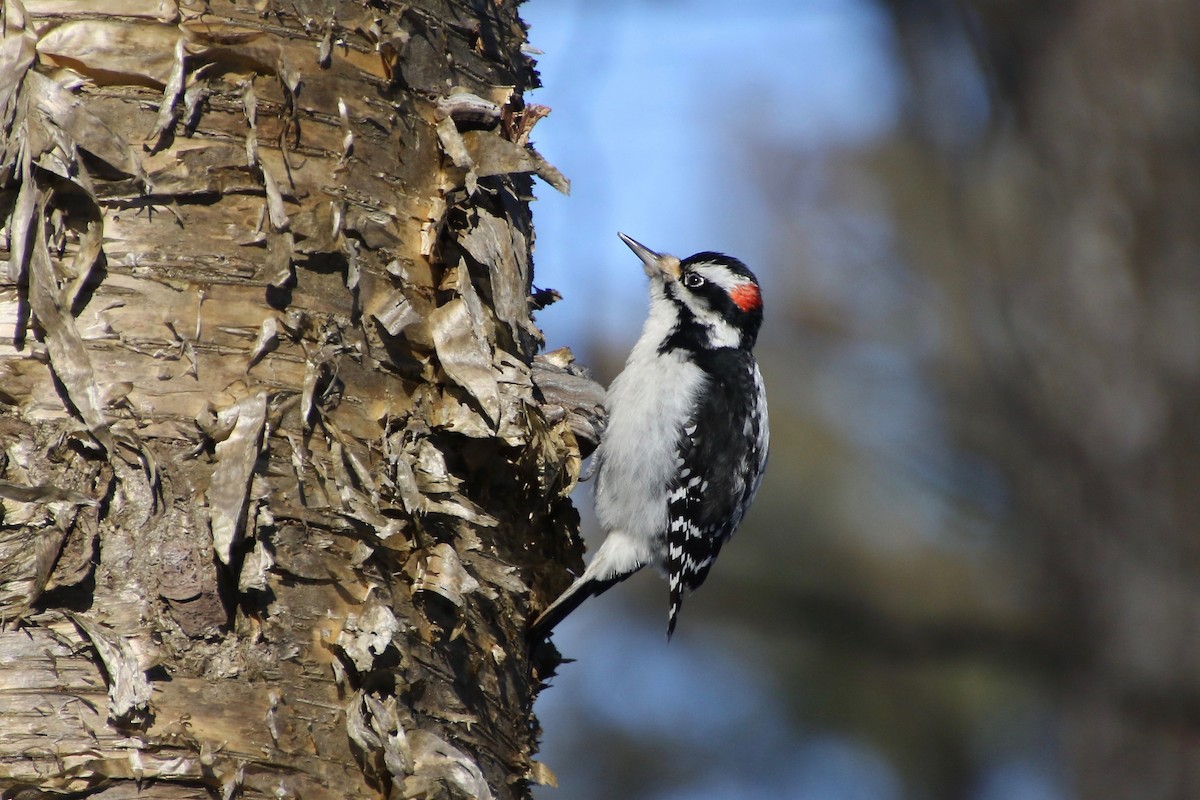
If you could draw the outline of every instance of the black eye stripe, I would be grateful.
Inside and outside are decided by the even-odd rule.
[[[685,272],[692,267],[700,265],[707,265],[722,268],[741,278],[757,282],[752,272],[740,260],[715,252],[707,251],[687,257],[681,262],[681,266]]]

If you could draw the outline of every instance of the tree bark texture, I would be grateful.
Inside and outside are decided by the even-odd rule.
[[[413,3],[6,0],[0,49],[0,209],[5,218],[0,289],[0,785],[10,797],[61,793],[103,798],[523,797],[547,772],[534,763],[533,688],[522,634],[536,567],[578,553],[577,517],[567,498],[597,421],[598,389],[561,353],[535,357],[541,337],[532,320],[530,192],[533,173],[565,190],[565,180],[526,143],[530,127],[545,110],[523,104],[522,93],[537,82],[514,1],[434,0]]]

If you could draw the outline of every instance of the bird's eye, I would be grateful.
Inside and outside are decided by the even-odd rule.
[[[686,288],[695,289],[701,286],[705,283],[705,279],[699,274],[693,272],[689,272],[684,274],[682,281]]]

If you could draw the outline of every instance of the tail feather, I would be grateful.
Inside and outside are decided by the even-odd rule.
[[[673,580],[671,584],[670,598],[669,617],[667,632],[667,640],[670,641],[676,626],[678,614],[681,607],[683,595],[682,589],[678,584],[678,582]]]
[[[595,555],[582,574],[563,594],[546,608],[530,627],[528,635],[530,641],[539,642],[549,636],[553,628],[587,599],[601,594],[639,570],[648,562],[645,537],[632,537],[620,530],[610,532]]]
[[[528,637],[531,642],[540,642],[545,640],[557,625],[586,600],[599,595],[629,576],[625,575],[605,580],[600,580],[590,577],[586,573],[577,580],[557,599],[540,614],[530,627]]]

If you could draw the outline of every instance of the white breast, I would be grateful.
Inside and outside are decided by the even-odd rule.
[[[644,562],[659,559],[667,523],[667,484],[676,471],[676,447],[680,430],[708,378],[704,372],[677,352],[660,355],[656,352],[675,320],[665,313],[661,319],[653,311],[621,374],[613,382],[607,394],[608,424],[599,449],[601,463],[597,486],[596,511],[601,526],[607,533],[620,532],[639,550]]]

